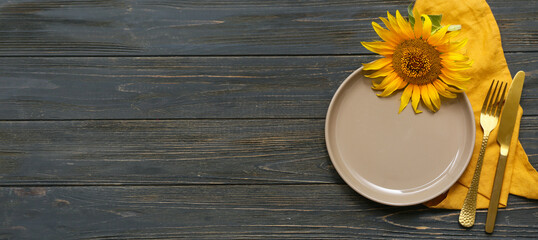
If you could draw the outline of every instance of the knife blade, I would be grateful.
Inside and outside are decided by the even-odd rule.
[[[497,140],[500,146],[500,154],[495,176],[486,221],[485,230],[488,234],[493,232],[497,213],[500,195],[502,187],[508,152],[509,152],[510,144],[516,121],[525,75],[524,71],[520,71],[515,75],[506,98],[502,114],[500,120],[499,128],[497,136]]]

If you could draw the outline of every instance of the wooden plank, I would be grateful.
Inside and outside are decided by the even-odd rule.
[[[0,68],[3,74],[0,84],[5,90],[0,93],[0,115],[2,119],[69,119],[200,118],[211,118],[296,117],[322,117],[325,113],[332,94],[343,80],[363,62],[374,60],[373,56],[355,57],[216,57],[113,58],[0,58]]]
[[[27,185],[73,185],[208,184],[274,184],[343,183],[334,169],[326,152],[323,119],[258,119],[256,120],[146,120],[128,121],[124,120],[98,121],[0,121],[0,186]],[[525,117],[522,122],[520,137],[534,167],[538,169],[538,117]]]
[[[323,120],[186,120],[182,121],[168,120],[164,121],[154,120],[152,121],[32,121],[0,122],[0,155],[3,162],[1,185],[22,184],[96,184],[203,183],[210,184],[243,183],[336,182],[340,181],[338,176],[328,161],[323,135]]]
[[[137,0],[131,1],[73,0],[23,0],[23,1],[0,1],[0,56],[15,55],[166,55],[268,55],[351,54],[368,53],[359,42],[378,38],[370,25],[372,21],[379,21],[378,17],[385,16],[387,10],[393,13],[398,9],[405,12],[409,1],[380,0],[356,1],[278,1],[228,1],[220,0],[202,1]],[[503,0],[492,0],[488,2],[497,18],[501,32],[505,51],[535,51],[538,37],[535,33],[538,29],[536,24],[538,3],[533,0],[519,0],[507,2]]]
[[[508,208],[499,211],[495,233],[487,236],[483,229],[486,210],[478,210],[475,228],[465,229],[457,224],[458,210],[431,210],[422,206],[394,207],[378,204],[362,197],[345,185],[323,185],[257,185],[199,186],[127,187],[64,187],[0,188],[0,201],[4,203],[0,209],[2,216],[0,236],[7,239],[39,239],[43,236],[52,239],[176,239],[180,238],[197,239],[319,239],[340,238],[379,239],[478,239],[534,238],[538,234],[536,218],[538,207],[535,201],[511,196]]]
[[[203,118],[324,118],[332,96],[342,81],[363,63],[375,60],[377,56],[303,56],[299,57],[126,57],[45,58],[9,57],[0,58],[0,119],[136,119],[169,118],[180,119]],[[522,104],[528,115],[538,115],[538,93],[538,81],[536,77],[538,53],[511,53],[506,55],[512,73],[520,69],[528,72],[523,94]]]

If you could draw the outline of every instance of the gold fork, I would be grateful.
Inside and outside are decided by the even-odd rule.
[[[472,227],[475,221],[477,193],[479,183],[483,160],[490,133],[497,125],[503,103],[505,93],[507,84],[499,81],[493,80],[491,84],[481,110],[480,120],[480,124],[484,132],[479,156],[472,180],[471,184],[463,204],[459,217],[460,224],[465,227]]]

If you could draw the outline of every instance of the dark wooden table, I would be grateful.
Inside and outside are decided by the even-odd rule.
[[[428,209],[423,206],[395,207],[378,204],[362,197],[344,183],[332,166],[324,142],[324,119],[330,100],[340,83],[361,64],[377,58],[361,46],[359,42],[376,38],[370,22],[390,11],[405,10],[410,1],[248,1],[93,0],[3,1],[0,6],[0,239],[71,239],[270,238],[408,238],[412,239],[523,238],[538,238],[538,201],[510,196],[508,208],[500,210],[495,233],[489,236],[484,233],[485,210],[478,211],[476,228],[464,229],[457,224],[458,211]],[[521,102],[525,112],[521,124],[520,139],[534,167],[538,169],[538,48],[538,2],[534,0],[490,0],[489,4],[498,21],[507,61],[511,71],[524,70],[528,73]]]

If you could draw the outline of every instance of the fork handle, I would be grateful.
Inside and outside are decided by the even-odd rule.
[[[489,138],[489,133],[485,133],[483,138],[479,155],[474,173],[471,184],[463,204],[459,217],[459,222],[462,226],[466,227],[470,227],[474,226],[476,211],[477,193],[483,161],[484,156]]]

